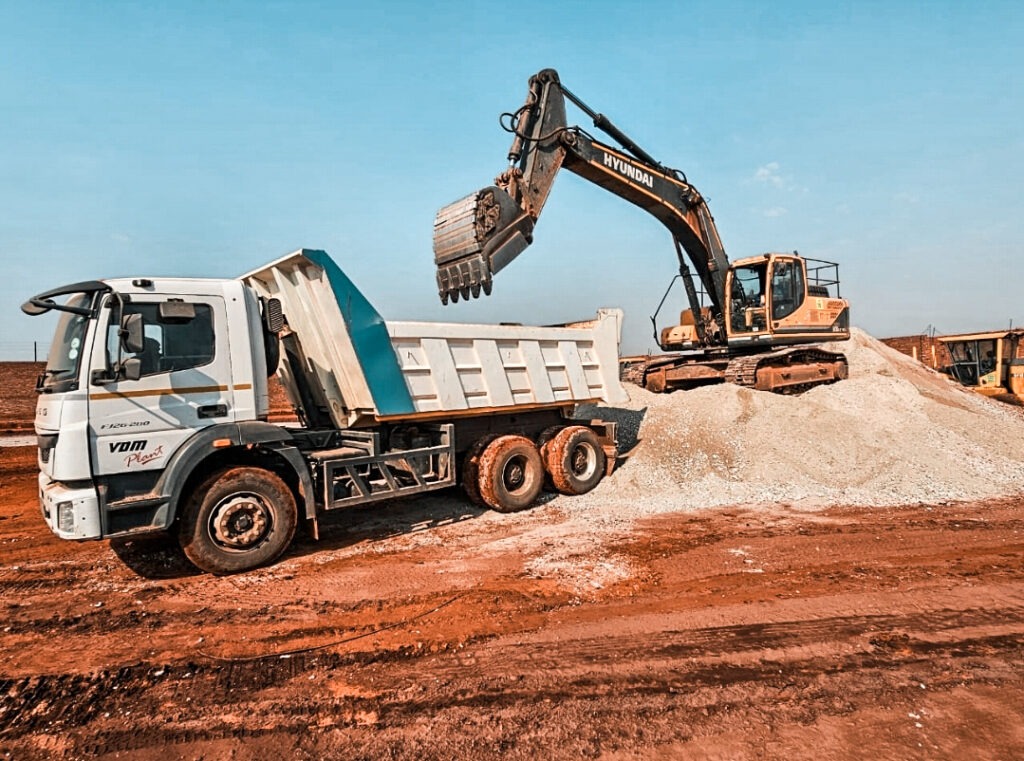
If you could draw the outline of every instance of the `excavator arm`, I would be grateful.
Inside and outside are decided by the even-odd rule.
[[[724,341],[725,282],[729,264],[708,205],[682,172],[665,167],[640,148],[603,115],[595,112],[561,85],[556,71],[547,69],[530,78],[526,102],[517,112],[503,115],[503,126],[515,135],[508,154],[509,166],[493,184],[440,210],[435,219],[434,248],[439,294],[444,303],[491,293],[493,277],[531,244],[533,230],[559,171],[565,168],[647,211],[666,226],[673,236],[681,274],[694,317],[702,314],[690,264],[711,301],[710,313],[695,321],[700,342],[708,346]],[[619,149],[598,142],[578,126],[567,126],[565,100],[570,100],[593,119],[594,125],[616,140]]]

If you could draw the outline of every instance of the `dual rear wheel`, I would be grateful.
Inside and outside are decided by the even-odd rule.
[[[588,492],[598,484],[605,474],[606,456],[600,441],[593,431],[583,425],[546,429],[535,443],[525,436],[511,435],[489,436],[478,441],[468,452],[463,465],[463,485],[473,503],[502,512],[513,512],[526,508],[538,498],[547,477],[554,489],[563,494],[576,495]]]

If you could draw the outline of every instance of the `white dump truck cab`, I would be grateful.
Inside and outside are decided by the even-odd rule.
[[[89,539],[168,527],[170,484],[158,484],[176,460],[199,444],[195,437],[205,431],[237,438],[238,424],[266,419],[268,407],[267,370],[259,300],[240,280],[139,278],[84,282],[41,294],[25,306],[40,311],[57,310],[60,316],[44,373],[39,378],[35,426],[38,438],[40,497],[46,522],[57,535],[68,539]],[[67,302],[58,304],[53,299],[64,296]]]
[[[194,565],[216,574],[243,571],[279,557],[304,519],[314,538],[320,513],[446,488],[462,482],[474,503],[502,511],[521,509],[534,502],[546,478],[563,494],[580,494],[594,487],[616,462],[615,423],[572,418],[578,403],[619,403],[627,398],[618,380],[619,310],[602,310],[595,320],[554,327],[385,321],[337,265],[322,251],[300,250],[235,279],[130,278],[81,282],[38,294],[21,307],[27,314],[59,313],[56,335],[37,389],[40,506],[45,521],[59,537],[74,540],[117,538],[170,531]],[[288,426],[268,422],[268,376],[276,371],[300,422]]]

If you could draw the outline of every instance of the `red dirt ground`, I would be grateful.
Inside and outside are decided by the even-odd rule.
[[[421,499],[346,513],[323,525],[321,542],[301,539],[274,567],[222,578],[194,573],[176,553],[153,544],[66,543],[53,537],[37,514],[34,449],[0,447],[0,757],[16,759],[86,758],[153,759],[577,759],[1010,759],[1024,757],[1024,500],[804,512],[782,505],[712,510],[654,518],[601,552],[629,571],[620,581],[578,588],[528,570],[532,552],[523,526],[475,509],[455,490],[426,510]],[[545,506],[530,517],[557,523],[558,509]]]

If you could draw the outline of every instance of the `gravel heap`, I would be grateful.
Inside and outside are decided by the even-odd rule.
[[[619,421],[620,447],[628,459],[594,491],[582,497],[558,500],[558,507],[570,514],[588,512],[591,520],[616,522],[642,515],[720,505],[783,503],[811,508],[837,504],[871,506],[960,501],[1024,493],[1024,410],[978,396],[855,328],[850,340],[829,346],[849,357],[850,379],[836,384],[818,387],[798,396],[782,396],[724,384],[659,396],[629,385],[630,402],[620,408],[588,408],[579,414]]]
[[[811,511],[832,505],[877,506],[978,500],[1024,493],[1024,408],[1005,405],[971,392],[856,329],[849,341],[830,346],[848,356],[850,379],[789,397],[722,384],[695,390],[658,395],[627,384],[630,402],[618,408],[595,407],[581,409],[578,416],[617,420],[623,458],[615,472],[585,496],[564,497],[547,494],[533,508],[509,515],[485,511],[461,533],[408,530],[417,520],[406,515],[406,524],[391,539],[319,554],[323,562],[344,553],[365,551],[396,552],[401,548],[451,542],[459,535],[480,553],[522,551],[526,575],[554,580],[581,598],[629,578],[635,571],[629,558],[617,553],[611,541],[631,534],[638,520],[658,514],[695,512],[708,507],[741,506],[760,511]],[[453,507],[451,494],[441,493],[416,501],[425,526]],[[743,554],[743,546],[727,549],[730,554]],[[391,521],[384,510],[379,520]]]

